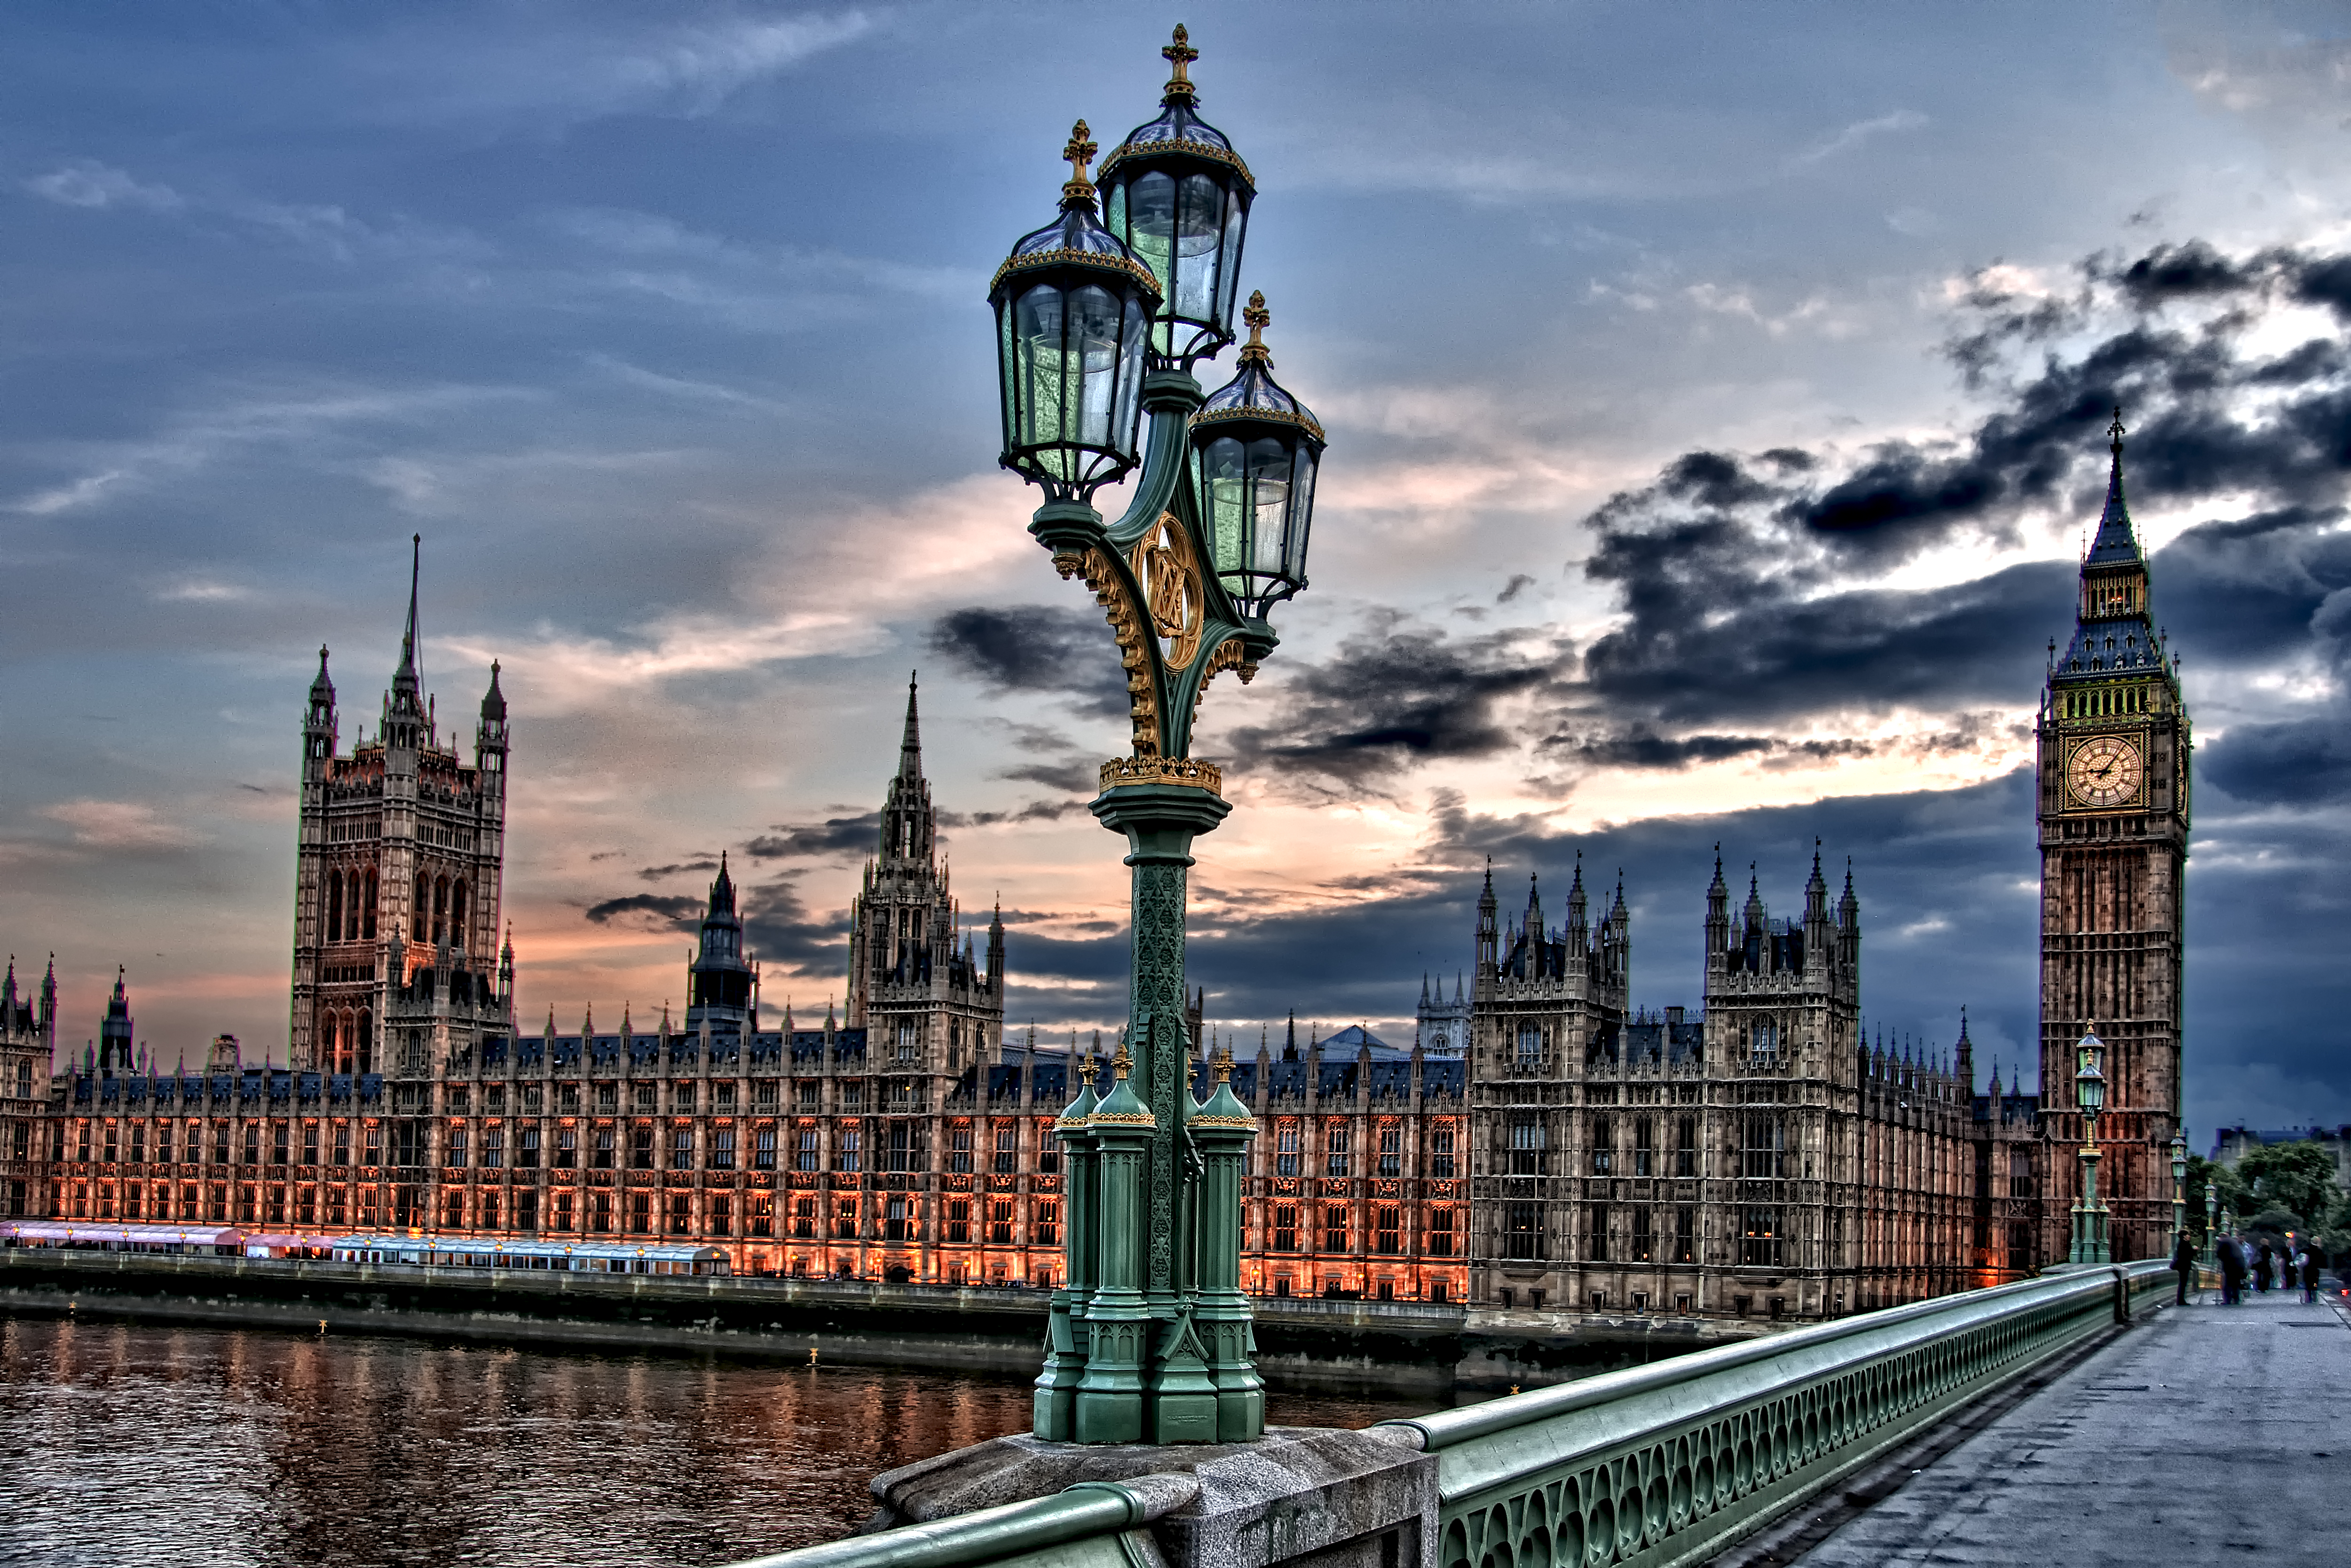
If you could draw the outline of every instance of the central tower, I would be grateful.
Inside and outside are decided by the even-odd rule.
[[[2081,565],[2075,632],[2051,666],[2039,717],[2037,773],[2042,921],[2040,1035],[2042,1133],[2050,1145],[2042,1257],[2064,1256],[2066,1202],[2080,1199],[2083,1120],[2075,1102],[2074,1043],[2094,1030],[2106,1044],[2106,1101],[2098,1129],[2105,1157],[2101,1183],[2117,1261],[2164,1251],[2171,1217],[2168,1145],[2179,1123],[2181,1103],[2183,883],[2189,846],[2190,734],[2175,662],[2151,617],[2148,567],[2126,509],[2122,425],[2118,413],[2109,433],[2113,455],[2108,492],[2095,538]]]

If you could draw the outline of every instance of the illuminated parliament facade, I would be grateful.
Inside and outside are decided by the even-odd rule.
[[[1741,896],[1716,872],[1690,905],[1704,956],[1701,1008],[1635,1009],[1629,995],[1631,927],[1622,888],[1588,891],[1579,866],[1554,924],[1535,884],[1506,908],[1489,871],[1478,901],[1469,995],[1423,1002],[1423,1039],[1398,1050],[1353,1030],[1331,1041],[1268,1036],[1233,1068],[1231,1089],[1256,1114],[1242,1278],[1251,1291],[1469,1303],[1496,1311],[1820,1318],[2017,1277],[2062,1258],[2072,1170],[2071,1041],[2094,1025],[2112,1042],[2117,1256],[2158,1249],[2153,1155],[2178,1120],[2178,894],[2185,841],[2186,724],[2168,657],[2147,633],[2145,564],[2122,511],[2118,445],[2111,500],[2088,560],[2075,643],[2053,669],[2043,718],[2043,1092],[1993,1082],[1980,1093],[1966,1029],[1939,1054],[1871,1040],[1862,1028],[1862,911],[1849,868],[1834,890],[1817,852],[1791,914],[1773,915],[1754,875]],[[737,1272],[976,1285],[1057,1282],[1066,1203],[1052,1125],[1089,1061],[1107,1090],[1107,1061],[1006,1039],[1006,933],[965,924],[940,861],[914,696],[854,901],[843,1011],[810,1025],[762,1018],[757,963],[726,864],[711,885],[680,1018],[529,1027],[516,1016],[514,945],[499,941],[508,726],[494,665],[467,761],[439,729],[417,677],[413,595],[401,660],[376,730],[343,754],[324,655],[305,711],[289,1061],[253,1065],[228,1037],[171,1067],[139,1046],[120,978],[98,1044],[59,1059],[55,976],[23,996],[12,965],[0,1004],[0,1151],[9,1217],[223,1225],[300,1237],[384,1229],[601,1240],[685,1239],[726,1249]]]

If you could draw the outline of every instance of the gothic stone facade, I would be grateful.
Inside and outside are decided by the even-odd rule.
[[[1412,1052],[1261,1047],[1232,1077],[1259,1121],[1245,1214],[1244,1283],[1252,1291],[1473,1301],[1503,1311],[1702,1312],[1811,1319],[2019,1277],[2062,1257],[2078,1171],[2071,1043],[2094,1024],[2110,1045],[2106,1172],[2119,1255],[2163,1250],[2168,1140],[2179,1116],[2180,889],[2187,835],[2188,730],[2176,675],[2147,616],[2146,568],[2123,507],[2119,451],[2070,647],[2053,665],[2040,720],[2043,942],[2041,1093],[1993,1075],[1980,1096],[1964,1025],[1948,1066],[1862,1035],[1860,906],[1850,878],[1834,904],[1816,856],[1797,917],[1771,918],[1755,879],[1735,912],[1719,864],[1704,899],[1702,1009],[1634,1010],[1628,994],[1631,927],[1621,888],[1595,913],[1577,872],[1557,927],[1531,887],[1524,915],[1501,920],[1489,875],[1479,905],[1469,998],[1426,997]],[[203,1071],[165,1073],[134,1041],[120,977],[98,1044],[51,1078],[58,1017],[53,972],[37,1003],[0,992],[0,1162],[9,1213],[330,1230],[392,1226],[613,1239],[659,1235],[726,1247],[741,1270],[1041,1285],[1059,1277],[1064,1197],[1050,1124],[1072,1093],[1068,1053],[1006,1048],[1004,928],[991,919],[983,953],[963,925],[940,862],[913,695],[848,945],[847,1018],[768,1029],[730,873],[714,883],[679,1023],[517,1030],[511,943],[496,964],[508,730],[494,667],[469,768],[440,738],[415,674],[413,594],[407,639],[376,737],[338,756],[334,692],[322,666],[305,716],[290,1064],[251,1069],[225,1040]]]

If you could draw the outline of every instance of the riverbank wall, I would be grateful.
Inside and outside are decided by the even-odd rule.
[[[172,1322],[312,1333],[385,1333],[578,1351],[705,1354],[768,1360],[924,1367],[1013,1376],[1033,1375],[1042,1349],[1048,1298],[1044,1291],[752,1277],[638,1275],[12,1248],[0,1249],[0,1313]],[[1557,1383],[1768,1332],[1764,1325],[1697,1318],[1594,1318],[1528,1312],[1491,1313],[1438,1304],[1262,1297],[1254,1301],[1259,1370],[1272,1387],[1324,1393],[1446,1396]]]

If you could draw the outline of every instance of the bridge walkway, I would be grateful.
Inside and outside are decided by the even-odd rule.
[[[2116,1335],[1937,1458],[1791,1561],[1809,1568],[1877,1568],[1888,1564],[1966,1565],[2252,1563],[2344,1564],[2351,1559],[2343,1500],[2351,1468],[2351,1312],[2333,1288],[2314,1305],[2301,1304],[2298,1291],[2256,1296],[2248,1289],[2243,1306],[2222,1308],[2214,1291]]]

